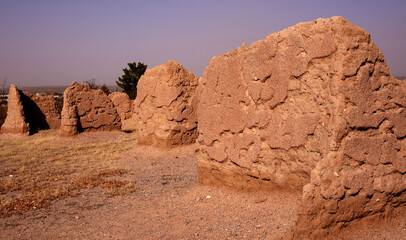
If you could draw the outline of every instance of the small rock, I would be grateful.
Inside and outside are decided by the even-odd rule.
[[[75,219],[79,219],[79,216],[75,216]]]
[[[212,196],[208,195],[207,194],[206,199],[211,199],[211,197]]]
[[[267,199],[267,197],[261,197],[263,198],[259,198],[254,201],[256,203],[261,203],[266,201]]]

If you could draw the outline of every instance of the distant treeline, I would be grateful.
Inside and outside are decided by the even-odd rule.
[[[32,94],[41,93],[49,94],[58,93],[63,93],[68,86],[44,86],[32,87],[16,86],[20,89],[22,89]],[[114,92],[122,90],[117,86],[112,85],[110,86],[106,86],[109,88],[110,92]],[[9,89],[7,86],[4,90],[5,94],[8,94]],[[2,90],[0,88],[0,95]]]

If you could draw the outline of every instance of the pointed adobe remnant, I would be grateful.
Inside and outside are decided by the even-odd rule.
[[[16,86],[11,83],[8,96],[8,103],[7,116],[4,123],[1,128],[1,133],[4,134],[8,133],[13,134],[24,134],[29,135],[29,123],[26,122],[23,106],[20,93]]]
[[[299,210],[299,217],[291,237],[298,239],[316,239],[328,236],[355,219],[390,214],[394,207],[405,207],[406,197],[406,102],[404,83],[391,76],[383,55],[370,38],[370,34],[341,17],[335,17],[298,24],[281,32],[272,34],[248,47],[244,44],[238,49],[213,58],[208,65],[199,83],[199,103],[198,107],[199,135],[198,164],[199,182],[203,184],[221,184],[242,188],[278,188],[303,189],[303,202]]]
[[[35,96],[23,90],[19,90],[15,85],[11,84],[9,94],[7,117],[2,127],[1,133],[20,134],[32,134],[38,132],[38,130],[51,129],[55,129],[59,128],[60,122],[60,112],[55,99],[51,96]]]
[[[113,103],[107,95],[103,91],[90,89],[87,85],[83,83],[81,84],[73,82],[71,86],[66,89],[64,93],[64,102],[62,112],[62,118],[60,130],[60,134],[63,136],[71,136],[81,132],[92,131],[103,131],[120,130],[121,126],[121,120]]]
[[[138,135],[138,143],[143,144],[153,145],[161,147],[172,147],[195,142],[198,133],[197,131],[196,100],[198,79],[194,74],[187,70],[180,64],[175,61],[171,60],[164,64],[147,70],[145,74],[140,79],[137,89],[137,95],[134,105],[134,119],[137,127]]]

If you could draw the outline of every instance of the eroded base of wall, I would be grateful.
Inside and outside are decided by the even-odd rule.
[[[302,193],[302,187],[298,186],[281,186],[269,180],[260,179],[252,175],[248,169],[244,169],[231,163],[218,163],[210,160],[198,159],[197,165],[198,169],[198,177],[199,184],[206,185],[223,186],[237,190],[246,191],[291,191],[296,192],[301,195]]]

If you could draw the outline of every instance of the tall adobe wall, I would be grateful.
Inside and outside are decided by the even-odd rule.
[[[220,184],[243,188],[286,188],[303,190],[303,203],[299,211],[299,218],[292,235],[296,238],[314,238],[326,236],[356,218],[385,214],[395,207],[404,205],[406,198],[406,109],[405,85],[391,76],[383,55],[370,38],[370,34],[341,17],[335,17],[298,24],[281,32],[272,34],[248,47],[244,44],[239,48],[211,59],[200,81],[198,113],[199,129],[199,148],[197,152],[199,177],[199,182],[203,184]]]
[[[121,120],[113,103],[107,95],[103,91],[90,89],[89,86],[83,83],[81,84],[73,82],[71,86],[66,89],[64,93],[64,100],[62,112],[62,118],[60,130],[60,134],[63,136],[70,136],[81,132],[96,131],[102,131],[121,130]]]
[[[61,118],[60,109],[58,108],[56,100],[51,96],[35,96],[23,90],[19,90],[15,85],[11,84],[9,92],[7,116],[1,130],[1,133],[20,134],[32,134],[45,129],[59,129]]]
[[[198,79],[194,74],[187,70],[180,64],[175,61],[171,60],[166,63],[147,70],[144,75],[140,78],[137,89],[137,96],[134,103],[134,120],[137,128],[138,136],[138,143],[163,147],[172,147],[195,142],[198,134],[197,129],[197,118],[196,114],[197,100],[197,89]]]

